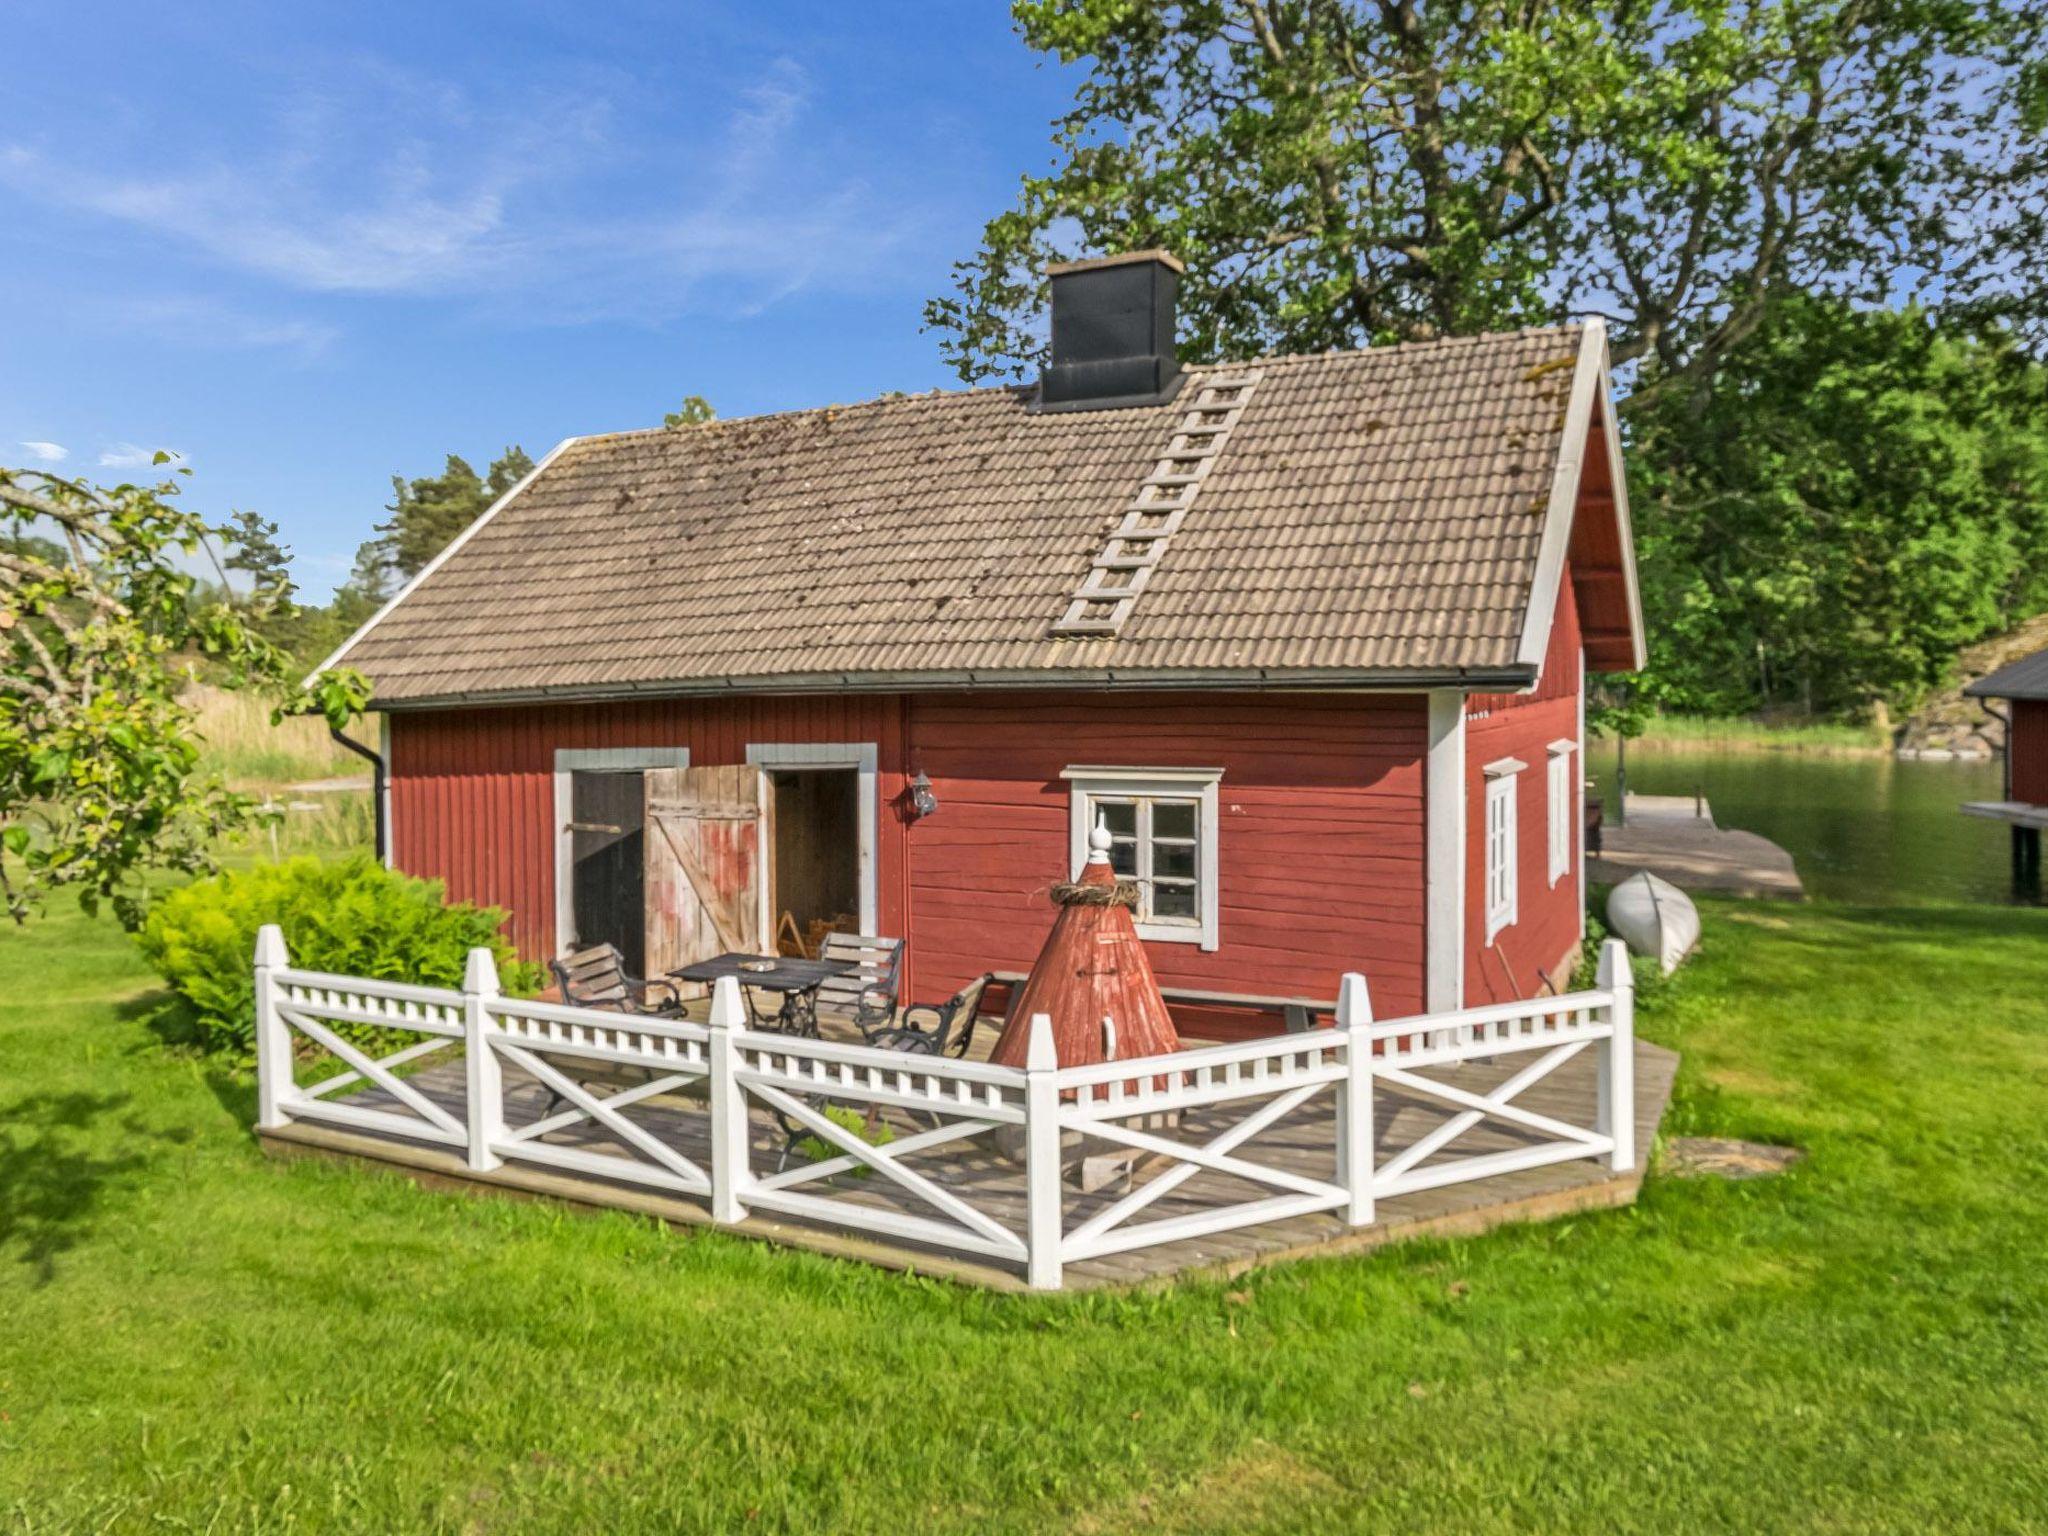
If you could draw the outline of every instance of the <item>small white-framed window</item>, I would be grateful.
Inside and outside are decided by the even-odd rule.
[[[1112,869],[1139,885],[1140,904],[1134,916],[1138,935],[1149,940],[1192,943],[1213,951],[1219,944],[1217,821],[1219,769],[1149,769],[1084,766],[1062,771],[1070,787],[1070,865],[1077,875],[1088,854],[1088,835],[1099,817],[1110,832]]]
[[[1485,803],[1485,934],[1488,943],[1518,918],[1518,843],[1517,792],[1518,776],[1528,765],[1510,757],[1486,765],[1483,771],[1486,780]]]
[[[1547,767],[1548,881],[1552,887],[1570,873],[1573,865],[1574,795],[1573,755],[1577,745],[1570,740],[1560,739],[1549,744]]]

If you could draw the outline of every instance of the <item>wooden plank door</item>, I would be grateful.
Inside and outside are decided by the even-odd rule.
[[[765,774],[757,766],[741,765],[656,769],[645,772],[647,973],[650,977],[727,952],[773,953],[765,922],[765,850],[769,845],[769,808]]]

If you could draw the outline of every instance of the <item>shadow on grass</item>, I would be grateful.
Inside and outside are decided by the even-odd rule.
[[[0,1106],[0,1255],[13,1255],[32,1269],[40,1286],[54,1277],[56,1260],[91,1230],[92,1218],[107,1196],[133,1179],[148,1163],[151,1144],[187,1142],[192,1134],[183,1128],[167,1131],[152,1128],[128,1108],[132,1099],[125,1093],[72,1092],[32,1094]],[[109,1141],[126,1150],[108,1153],[95,1146]]]
[[[239,1130],[253,1138],[257,1099],[253,1068],[202,1051],[203,1038],[190,1004],[167,989],[159,989],[128,999],[117,1006],[116,1013],[122,1020],[140,1022],[170,1051],[189,1057],[199,1065],[204,1082],[218,1105]]]

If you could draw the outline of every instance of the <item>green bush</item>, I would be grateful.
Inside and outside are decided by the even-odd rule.
[[[842,1104],[827,1104],[822,1107],[823,1117],[874,1147],[887,1146],[895,1140],[895,1131],[885,1122],[877,1120],[872,1127],[868,1123],[867,1116],[860,1111]],[[827,1143],[822,1136],[811,1135],[796,1141],[795,1150],[812,1163],[843,1155],[840,1147]],[[847,1171],[849,1177],[862,1178],[870,1176],[873,1170],[864,1164]]]
[[[443,885],[387,870],[367,853],[332,862],[300,857],[200,880],[168,894],[156,904],[137,939],[149,963],[190,1007],[197,1042],[207,1051],[251,1054],[254,1040],[252,957],[258,929],[268,922],[282,926],[293,967],[366,978],[459,988],[470,947],[490,947],[497,956],[502,987],[509,993],[530,993],[540,986],[539,968],[518,960],[499,930],[506,915],[501,909],[445,902]],[[366,1026],[334,1025],[341,1034],[373,1044],[374,1030]]]

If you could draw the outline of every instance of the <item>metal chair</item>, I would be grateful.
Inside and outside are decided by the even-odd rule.
[[[873,1043],[877,1032],[894,1025],[903,951],[902,939],[870,937],[835,932],[826,936],[819,959],[849,962],[855,969],[820,984],[815,999],[816,1019],[854,1025],[865,1042]]]
[[[881,1047],[934,1056],[947,1055],[964,1060],[980,1014],[983,997],[994,979],[994,973],[984,973],[943,1003],[912,1005],[904,1010],[897,1025],[877,1030],[868,1037],[870,1043]]]
[[[621,950],[607,942],[574,952],[563,959],[549,961],[565,1002],[571,1005],[661,1017],[681,1017],[684,1003],[671,983],[634,977],[625,971]]]
[[[621,951],[614,945],[602,942],[548,963],[567,1004],[646,1017],[682,1018],[685,1006],[672,983],[635,978],[625,971]],[[592,1062],[571,1074],[587,1088],[594,1083],[632,1083],[652,1079],[652,1070]],[[551,1115],[567,1101],[560,1091],[550,1087],[540,1117]],[[559,1070],[570,1069],[558,1062]]]

